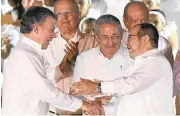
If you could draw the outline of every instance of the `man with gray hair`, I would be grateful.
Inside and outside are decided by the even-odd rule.
[[[123,75],[126,69],[130,66],[131,62],[130,58],[128,54],[128,50],[123,46],[121,45],[121,41],[123,34],[123,32],[120,21],[114,16],[112,15],[103,15],[97,19],[95,26],[95,33],[98,39],[97,39],[99,46],[95,48],[91,49],[80,54],[77,58],[77,59],[73,76],[72,83],[74,83],[82,81],[83,79],[87,79],[92,81],[99,80],[104,82],[108,81],[112,81],[116,79],[118,77]],[[94,99],[98,97],[108,96],[108,94],[101,95],[97,94],[83,94],[87,99],[92,100],[96,100]],[[113,100],[117,101],[117,97],[113,97],[112,100]],[[73,94],[77,96],[81,96],[81,94]],[[107,112],[110,110],[108,109],[105,111]],[[72,87],[72,89],[70,90],[76,89]],[[77,88],[75,91],[79,92],[78,91]],[[110,97],[109,95],[109,99],[111,99],[111,95]],[[82,88],[86,88],[85,86]],[[102,103],[105,104],[107,103]]]

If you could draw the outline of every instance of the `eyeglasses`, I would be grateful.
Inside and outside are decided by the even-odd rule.
[[[128,38],[132,38],[134,35],[134,37],[138,37],[139,38],[144,36],[136,35],[129,34],[128,37]]]
[[[69,16],[67,17],[72,16],[73,13],[74,15],[75,11],[66,11],[64,12],[59,12],[55,15],[59,16],[57,17],[60,18],[64,16]]]
[[[110,37],[111,39],[112,41],[116,41],[122,36],[111,36],[111,37],[106,36],[104,37],[99,37],[100,40],[104,41],[108,41],[109,39]]]

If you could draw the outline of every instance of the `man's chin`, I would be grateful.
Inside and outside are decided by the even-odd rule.
[[[117,49],[115,48],[106,48],[105,50],[108,54],[112,54],[116,53]]]

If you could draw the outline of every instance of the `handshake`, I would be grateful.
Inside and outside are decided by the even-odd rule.
[[[87,115],[104,115],[105,113],[103,107],[102,108],[101,103],[89,101],[90,102],[86,101],[83,101],[83,103],[81,107],[82,113],[86,114]]]
[[[98,98],[97,98],[93,101],[87,100],[87,99],[83,101],[83,103],[81,107],[81,110],[84,114],[89,115],[104,115],[105,113],[104,108],[100,105],[108,104],[112,97],[113,96],[106,96]],[[97,87],[98,83],[97,82],[93,82],[89,80],[83,79],[82,79],[78,82],[73,84],[70,90],[70,94],[75,96],[92,95],[92,94],[96,95],[103,94],[98,92]]]

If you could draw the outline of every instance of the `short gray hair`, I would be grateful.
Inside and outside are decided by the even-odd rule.
[[[95,33],[98,34],[99,33],[99,29],[100,25],[105,24],[112,24],[117,25],[118,28],[121,33],[122,31],[122,27],[120,22],[119,19],[112,15],[108,14],[107,15],[103,15],[99,17],[96,21],[95,26]]]
[[[74,0],[72,0],[72,3],[74,7],[75,11],[79,13],[79,7],[76,1]],[[61,0],[57,0],[54,5],[54,9],[56,6]]]

